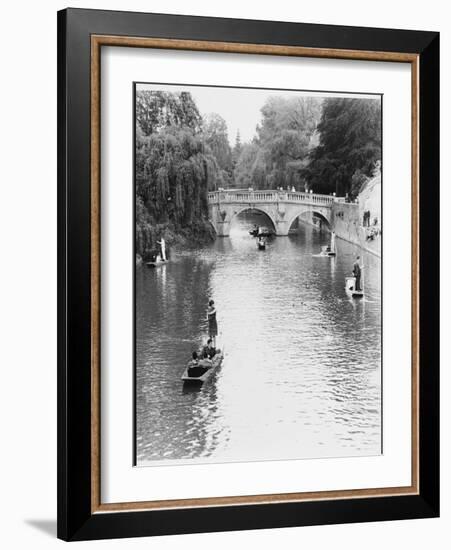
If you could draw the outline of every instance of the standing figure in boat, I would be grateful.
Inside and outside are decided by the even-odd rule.
[[[354,275],[356,281],[355,284],[355,289],[356,291],[360,291],[362,290],[361,285],[361,271],[360,260],[360,256],[357,256],[356,260],[353,267],[353,277]]]
[[[209,333],[209,338],[211,339],[212,347],[216,348],[216,337],[218,333],[218,329],[216,315],[216,310],[215,305],[213,300],[210,300],[207,312],[207,316],[209,328],[208,327]]]
[[[160,248],[160,252],[161,260],[163,261],[167,261],[166,252],[166,247],[165,240],[162,236],[159,242],[158,240],[157,243],[158,244]]]

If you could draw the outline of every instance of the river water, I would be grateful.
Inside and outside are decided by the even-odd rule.
[[[273,239],[264,251],[257,251],[255,240],[247,232],[254,222],[262,224],[261,218],[248,215],[236,220],[230,236],[203,248],[172,254],[170,263],[156,269],[139,266],[136,271],[136,465],[147,465],[170,461],[220,462],[377,455],[381,453],[381,260],[340,239],[336,240],[337,258],[315,257],[330,235],[302,223],[297,234]],[[201,389],[185,389],[180,378],[192,352],[207,338],[206,310],[209,298],[215,299],[219,332],[218,342],[226,353],[222,365]],[[365,275],[365,299],[351,299],[344,290],[344,277],[350,274],[356,255],[360,253]]]

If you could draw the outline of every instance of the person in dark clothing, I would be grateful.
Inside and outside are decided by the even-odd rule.
[[[213,300],[210,300],[207,312],[207,316],[209,328],[209,337],[212,341],[213,347],[217,346],[216,345],[216,337],[218,333],[218,329],[216,317],[216,310],[215,305]]]
[[[212,340],[210,337],[207,342],[207,344],[204,348],[204,353],[207,353],[207,355],[211,360],[214,357],[217,351],[215,347],[213,345]]]
[[[360,291],[362,290],[361,285],[361,273],[360,260],[360,256],[357,256],[356,260],[353,267],[353,275],[356,279],[355,288],[356,291]]]

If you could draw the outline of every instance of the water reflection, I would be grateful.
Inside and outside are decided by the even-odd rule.
[[[301,223],[298,235],[271,240],[265,252],[259,251],[247,230],[255,223],[263,223],[249,215],[237,222],[230,238],[218,239],[212,246],[172,255],[171,263],[155,270],[136,268],[137,324],[137,462],[143,465],[166,459],[211,461],[256,460],[379,454],[381,449],[381,362],[380,260],[370,254],[361,254],[365,268],[365,299],[351,300],[344,290],[345,276],[349,275],[358,250],[353,245],[337,239],[337,258],[314,257],[329,236]],[[206,307],[209,298],[215,299],[221,343],[226,353],[223,364],[201,390],[190,391],[183,387],[180,377],[188,359],[207,333]]]

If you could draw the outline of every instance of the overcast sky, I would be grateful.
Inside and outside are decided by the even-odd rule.
[[[292,92],[284,90],[276,91],[251,89],[247,88],[234,88],[199,86],[160,85],[155,84],[137,84],[137,90],[154,90],[178,92],[183,91],[190,92],[202,116],[212,113],[218,113],[227,123],[229,143],[232,147],[235,142],[237,131],[239,130],[242,142],[248,142],[253,138],[257,124],[261,121],[261,109],[268,97],[273,96],[282,96],[286,97],[295,95],[316,96],[324,97],[328,95],[323,93],[303,92],[296,91]],[[335,96],[345,97],[347,94],[328,94]],[[362,95],[361,97],[372,97]]]

